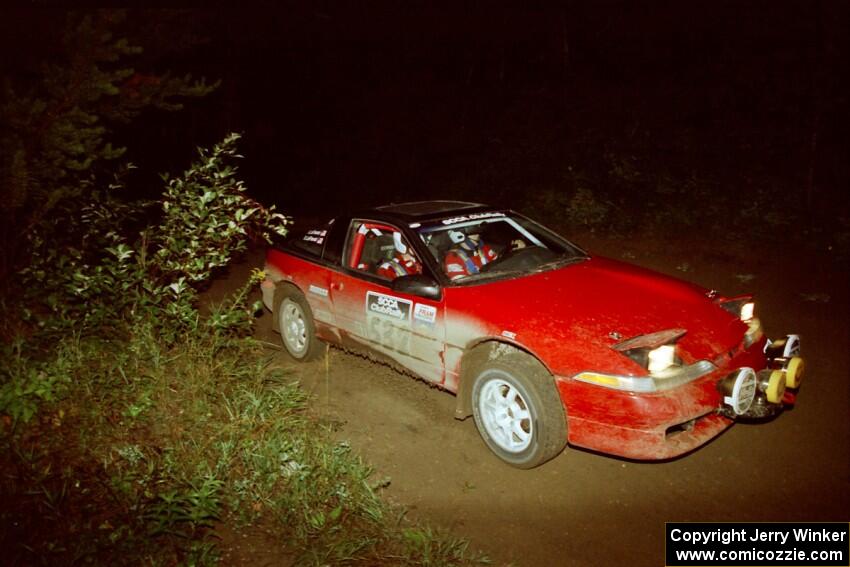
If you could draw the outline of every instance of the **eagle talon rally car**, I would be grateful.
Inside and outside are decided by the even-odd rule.
[[[265,307],[272,311],[286,351],[297,361],[318,357],[321,341],[364,351],[457,395],[456,418],[472,417],[486,445],[502,460],[521,469],[537,466],[559,454],[567,444],[633,459],[656,460],[677,457],[707,442],[738,420],[771,417],[793,402],[803,371],[799,336],[793,335],[771,342],[764,335],[751,297],[729,297],[641,268],[590,254],[551,231],[515,212],[467,202],[429,201],[385,206],[336,218],[325,225],[298,232],[268,250],[262,288]]]

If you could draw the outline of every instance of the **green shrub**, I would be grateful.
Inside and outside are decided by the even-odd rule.
[[[82,367],[84,358],[82,354],[76,337],[72,337],[60,343],[54,352],[45,360],[34,359],[23,351],[27,348],[26,343],[19,338],[8,345],[3,345],[0,354],[4,362],[0,366],[0,415],[6,414],[14,421],[28,422],[36,412],[40,403],[54,401],[62,395]]]
[[[243,183],[236,178],[237,168],[230,162],[239,157],[236,152],[237,134],[231,134],[210,150],[199,150],[199,159],[179,177],[167,179],[164,194],[157,201],[125,202],[118,198],[119,182],[102,191],[93,192],[93,200],[80,204],[79,223],[67,217],[57,221],[67,223],[69,242],[48,241],[37,231],[30,240],[34,253],[31,265],[22,271],[22,282],[30,304],[41,308],[27,315],[42,328],[56,330],[148,321],[169,341],[201,324],[196,307],[197,294],[206,285],[214,273],[244,251],[250,241],[268,240],[271,234],[285,234],[288,218],[248,198]],[[203,323],[209,330],[221,332],[243,323],[252,310],[239,303],[228,305],[227,313],[220,312]],[[155,217],[134,234],[128,232],[127,227],[138,228],[139,219]]]

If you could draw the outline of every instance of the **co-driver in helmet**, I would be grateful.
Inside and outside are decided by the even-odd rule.
[[[480,235],[475,233],[468,235],[459,230],[449,230],[449,235],[454,247],[447,252],[443,261],[445,273],[452,279],[479,273],[484,266],[496,259],[498,255],[490,246],[483,242]]]
[[[377,270],[378,275],[391,280],[400,276],[418,274],[422,272],[421,265],[408,248],[402,239],[402,234],[399,232],[393,232],[393,239],[394,248],[392,257],[380,264]]]

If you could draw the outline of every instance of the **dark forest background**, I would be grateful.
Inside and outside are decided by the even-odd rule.
[[[137,71],[187,73],[223,81],[217,91],[177,113],[151,112],[115,133],[116,142],[128,146],[126,158],[140,166],[128,182],[138,192],[159,191],[158,172],[179,172],[199,146],[209,145],[231,130],[244,133],[242,171],[252,195],[293,215],[331,215],[342,209],[398,201],[448,197],[478,200],[516,207],[569,231],[571,226],[624,233],[636,229],[673,233],[694,229],[817,240],[825,245],[848,239],[847,100],[848,2],[627,2],[605,1],[525,7],[482,4],[442,7],[418,3],[268,3],[187,10],[131,10],[120,31],[145,50],[131,62]],[[3,75],[18,80],[36,72],[39,62],[57,56],[65,13],[32,4],[7,10],[2,23]]]

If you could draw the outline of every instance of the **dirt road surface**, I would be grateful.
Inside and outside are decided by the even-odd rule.
[[[815,254],[776,250],[756,255],[713,250],[696,245],[674,247],[646,242],[626,244],[592,237],[579,240],[591,252],[625,260],[732,294],[753,291],[768,335],[776,338],[793,331],[801,334],[808,368],[796,407],[766,424],[737,424],[715,440],[683,458],[661,463],[632,462],[569,447],[558,457],[538,469],[523,471],[504,465],[486,449],[471,420],[453,420],[454,396],[363,358],[330,348],[326,359],[303,365],[291,362],[282,352],[277,358],[312,392],[314,412],[342,424],[337,434],[377,468],[374,475],[391,479],[384,495],[409,509],[411,515],[464,537],[500,565],[664,565],[664,523],[670,521],[848,521],[850,517],[850,432],[848,271],[827,252]],[[250,267],[262,263],[258,254],[245,265],[236,267],[218,290],[239,286]],[[271,316],[262,316],[257,333],[260,339],[279,344],[279,338],[271,329]]]

